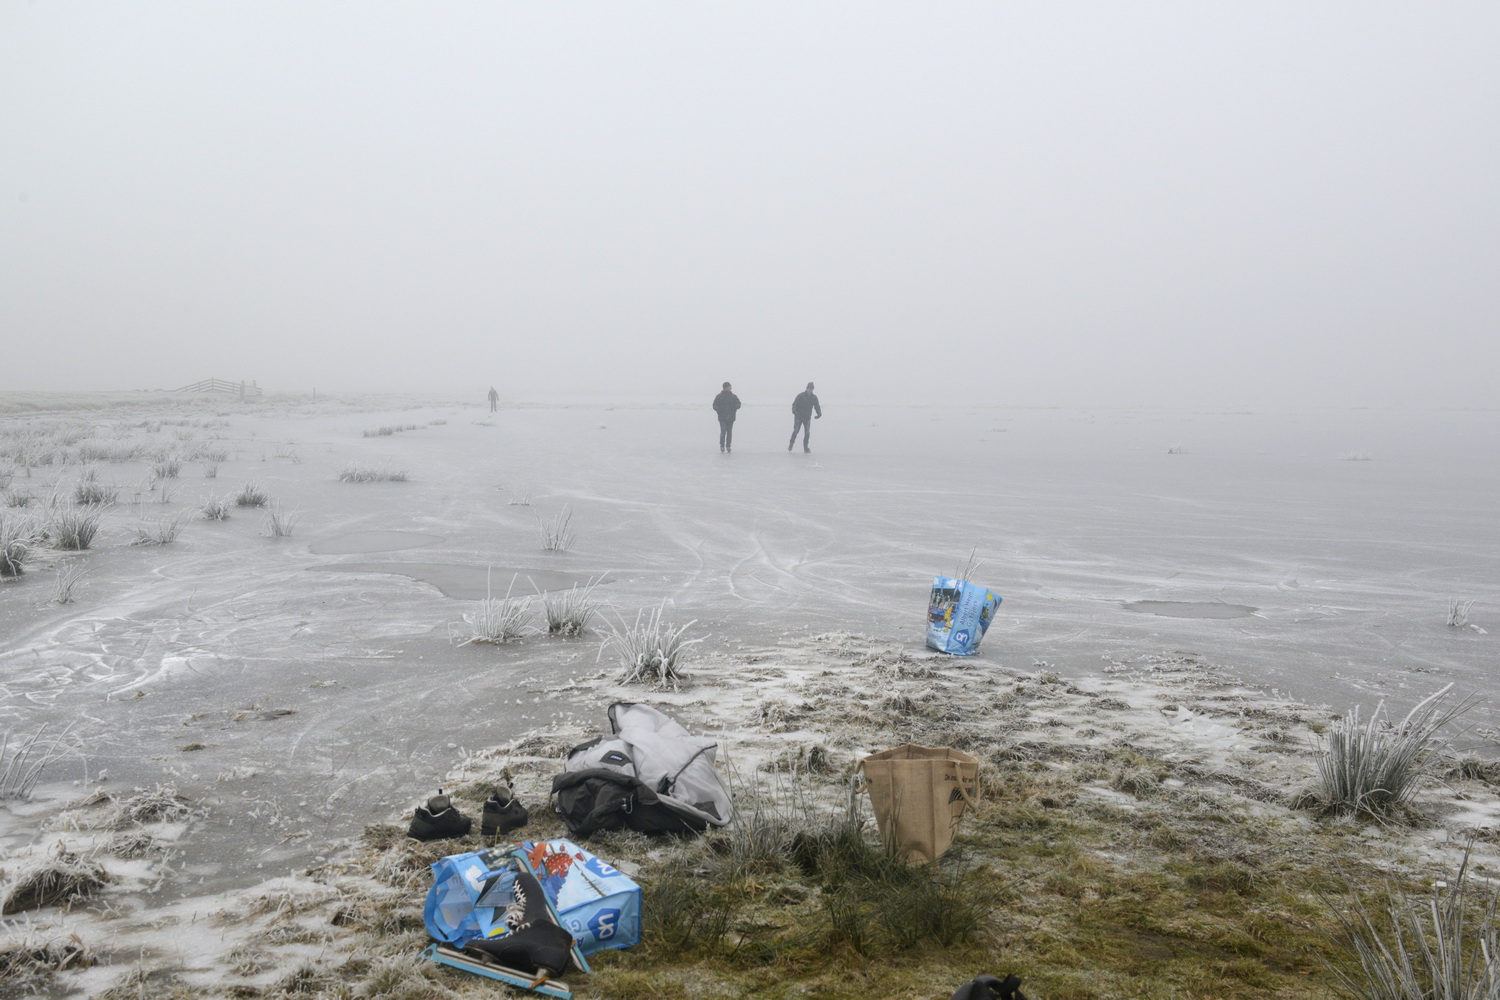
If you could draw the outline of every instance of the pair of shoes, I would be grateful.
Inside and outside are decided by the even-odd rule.
[[[525,806],[516,799],[510,786],[498,786],[484,804],[481,819],[481,833],[486,837],[492,837],[498,834],[505,834],[525,826],[529,821],[529,813]]]
[[[416,808],[408,830],[408,836],[419,841],[428,841],[461,837],[468,834],[472,826],[472,820],[453,806],[450,799],[440,788],[438,794],[430,798],[425,805]]]

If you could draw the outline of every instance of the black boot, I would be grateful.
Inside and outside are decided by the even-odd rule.
[[[417,806],[408,830],[408,836],[421,841],[428,841],[461,837],[468,834],[472,825],[472,820],[460,812],[440,789],[438,794],[429,799],[425,806]]]
[[[525,826],[529,820],[529,813],[525,806],[516,799],[510,786],[498,786],[484,804],[481,821],[481,832],[483,836],[488,837],[505,834]]]

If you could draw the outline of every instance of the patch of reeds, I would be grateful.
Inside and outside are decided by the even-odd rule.
[[[1479,887],[1471,880],[1468,851],[1456,877],[1451,883],[1436,882],[1429,897],[1417,898],[1388,881],[1382,899],[1372,908],[1350,884],[1345,901],[1325,900],[1340,926],[1335,941],[1342,960],[1325,962],[1344,993],[1355,1000],[1490,1000],[1500,995],[1500,936],[1496,925],[1497,895],[1494,885]]]
[[[75,587],[87,573],[85,566],[78,562],[68,560],[59,563],[56,575],[54,579],[54,591],[52,603],[59,604],[68,604],[74,602],[73,592]]]
[[[175,455],[169,455],[155,462],[152,467],[152,472],[157,479],[178,478],[181,468],[181,459]]]
[[[200,505],[199,509],[203,519],[223,521],[229,519],[234,505],[232,500],[227,497],[211,497]]]
[[[25,563],[30,555],[35,528],[30,519],[11,515],[0,514],[0,577],[16,577],[22,574]]]
[[[89,548],[97,534],[105,509],[103,505],[89,505],[84,507],[72,509],[54,506],[49,514],[47,529],[52,542],[57,548],[73,551],[80,551]]]
[[[28,492],[12,489],[5,494],[4,505],[9,508],[23,509],[37,501],[35,495]]]
[[[1469,625],[1469,615],[1475,601],[1469,600],[1453,599],[1450,603],[1450,610],[1447,623],[1451,627],[1465,627]]]
[[[0,905],[0,916],[10,916],[26,911],[54,905],[66,907],[76,900],[89,895],[108,884],[110,877],[103,867],[93,860],[65,850],[58,850],[53,856],[18,875]]]
[[[475,643],[503,644],[519,640],[536,631],[530,597],[518,598],[511,596],[517,578],[513,577],[505,596],[499,599],[492,597],[487,579],[487,595],[472,614],[466,614],[450,626],[450,636],[460,646]]]
[[[564,591],[555,591],[543,594],[541,599],[547,634],[567,637],[578,636],[586,631],[590,622],[599,609],[599,603],[591,596],[598,582],[591,580],[583,587],[574,586]]]
[[[601,646],[599,658],[609,652],[617,658],[622,668],[619,680],[623,683],[645,683],[658,688],[669,687],[676,690],[687,677],[679,668],[687,648],[703,640],[685,638],[685,634],[697,620],[679,626],[670,626],[663,621],[665,604],[648,612],[640,611],[633,625],[626,626],[621,619],[618,628],[612,625]]]
[[[1325,808],[1338,813],[1362,813],[1381,818],[1408,802],[1419,788],[1432,759],[1443,745],[1438,733],[1469,708],[1468,701],[1451,706],[1443,703],[1451,684],[1418,703],[1398,725],[1386,722],[1383,703],[1363,722],[1358,708],[1334,723],[1319,740],[1321,752],[1318,763],[1320,799]]]
[[[174,542],[181,530],[182,524],[181,518],[160,518],[158,520],[135,526],[136,537],[132,545],[162,545]]]
[[[361,465],[356,463],[349,463],[342,467],[337,474],[338,481],[358,483],[384,481],[397,482],[403,482],[408,481],[408,473],[404,470],[400,470],[387,467],[378,467]]]
[[[204,478],[217,478],[219,466],[219,463],[208,463],[203,466],[203,472]]]
[[[77,744],[70,737],[71,725],[56,736],[49,736],[44,725],[28,737],[16,737],[8,730],[0,739],[0,800],[13,799],[28,800],[46,768],[50,765],[77,751]]]
[[[118,499],[120,491],[118,486],[99,482],[91,478],[81,479],[75,487],[72,497],[74,503],[79,505],[96,506],[101,506],[115,503]]]
[[[236,506],[258,508],[265,507],[270,501],[270,496],[257,484],[245,483],[234,499]]]
[[[267,511],[262,526],[263,533],[275,538],[290,537],[301,516],[300,510],[286,511],[280,503],[273,503]]]
[[[542,550],[547,551],[569,551],[574,544],[575,536],[571,528],[572,512],[570,506],[565,508],[550,520],[544,520],[538,514],[538,527]]]

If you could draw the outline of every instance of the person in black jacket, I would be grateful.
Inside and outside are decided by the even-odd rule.
[[[714,399],[712,405],[718,417],[720,429],[720,447],[721,453],[731,452],[733,427],[737,411],[741,405],[739,398],[731,390],[731,383],[726,381],[723,385],[722,390]]]
[[[814,416],[821,419],[821,410],[818,398],[814,393],[814,383],[808,382],[805,391],[796,396],[792,404],[792,412],[794,416],[794,426],[787,450],[792,450],[799,430],[803,433],[803,452],[811,452],[808,444],[810,432],[810,423]]]

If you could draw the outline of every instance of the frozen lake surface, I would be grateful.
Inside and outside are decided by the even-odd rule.
[[[1309,702],[1404,708],[1448,683],[1482,699],[1470,721],[1493,726],[1500,605],[1499,415],[1495,412],[1313,411],[1280,414],[842,407],[830,391],[808,455],[786,452],[787,406],[746,406],[736,427],[734,454],[717,453],[717,426],[709,407],[522,407],[491,414],[445,401],[360,410],[328,402],[231,412],[223,443],[232,453],[213,480],[187,469],[173,504],[116,507],[94,549],[72,557],[90,568],[75,605],[49,605],[52,572],[42,567],[0,588],[0,726],[18,734],[71,723],[88,756],[48,778],[109,776],[108,787],[169,781],[211,808],[187,861],[208,885],[242,882],[300,863],[367,822],[403,814],[471,751],[572,716],[568,682],[599,671],[597,639],[456,646],[450,629],[485,591],[531,593],[597,578],[613,619],[668,602],[667,619],[694,624],[703,653],[749,651],[842,631],[920,646],[932,573],[952,573],[974,551],[983,564],[974,577],[1005,597],[976,663],[1090,675],[1115,660],[1183,650]],[[250,481],[302,515],[292,538],[265,538],[258,514],[239,510],[229,522],[191,520],[170,546],[131,547],[129,527]],[[542,552],[537,526],[570,509],[576,541],[570,552]],[[349,461],[406,470],[409,482],[340,483],[335,473]],[[1470,629],[1446,625],[1453,598],[1475,601]],[[76,469],[38,470],[33,487],[72,486]],[[100,479],[130,484],[144,468],[99,465]],[[390,436],[362,436],[380,424],[420,425]]]

